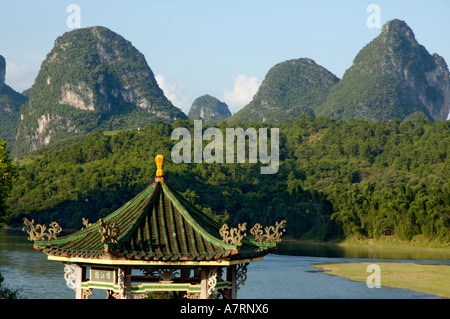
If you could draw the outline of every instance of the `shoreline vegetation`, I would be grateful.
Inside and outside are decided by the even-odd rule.
[[[380,285],[385,286],[408,289],[438,296],[446,298],[450,298],[450,266],[446,265],[430,265],[411,263],[381,262],[376,263],[380,268]],[[370,274],[367,270],[368,265],[373,264],[370,262],[360,262],[356,263],[336,263],[316,264],[311,267],[322,269],[327,274],[348,278],[354,281],[365,282]]]
[[[302,250],[305,249],[314,253],[320,250],[327,255],[344,258],[361,258],[384,259],[395,259],[412,260],[419,259],[426,260],[433,259],[450,260],[450,244],[437,241],[421,240],[404,241],[399,239],[382,237],[377,239],[360,239],[352,238],[341,240],[324,241],[312,240],[302,240],[289,238],[285,238],[278,245],[278,250],[288,254],[295,253],[298,249]]]
[[[304,244],[324,246],[344,247],[363,247],[386,248],[413,248],[431,250],[439,250],[449,253],[449,260],[450,258],[450,243],[448,242],[437,241],[419,238],[420,237],[414,238],[408,241],[390,236],[385,236],[378,238],[369,238],[361,239],[352,237],[343,239],[324,240],[326,241],[314,239],[299,239],[287,237],[282,239],[282,243],[291,244]]]

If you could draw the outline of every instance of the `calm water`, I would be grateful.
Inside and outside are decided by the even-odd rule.
[[[238,298],[265,298],[288,299],[319,298],[323,299],[356,298],[410,299],[435,298],[435,296],[404,289],[385,287],[369,289],[364,282],[354,282],[349,279],[328,275],[309,266],[317,263],[334,262],[376,261],[383,257],[380,252],[367,250],[354,251],[322,246],[308,246],[291,244],[287,243],[279,246],[278,254],[271,254],[265,257],[264,261],[251,263],[248,267],[248,279],[238,292]],[[54,261],[48,261],[46,255],[37,251],[32,248],[32,243],[27,240],[27,234],[21,231],[3,230],[3,235],[0,239],[0,270],[8,287],[14,289],[21,289],[21,297],[29,299],[45,298],[52,299],[74,299],[74,291],[67,287],[64,278],[64,272],[62,263]],[[414,255],[412,251],[389,252],[387,257],[396,261],[411,262],[411,258],[416,263],[437,263],[450,265],[450,261],[444,256],[427,254],[423,255]],[[102,291],[94,291],[94,295],[90,298],[103,298],[107,295]]]

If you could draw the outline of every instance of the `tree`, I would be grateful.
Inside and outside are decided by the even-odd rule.
[[[9,195],[13,182],[17,180],[17,176],[16,167],[12,165],[11,159],[9,157],[9,151],[5,149],[7,146],[7,142],[3,140],[0,140],[0,231],[6,214],[6,200]]]
[[[4,278],[0,271],[0,299],[18,299],[19,297],[19,290],[13,290],[4,285]]]
[[[94,221],[109,214],[138,193],[148,184],[155,172],[154,155],[162,153],[167,159],[164,169],[168,179],[174,188],[181,192],[197,207],[233,225],[245,221],[251,226],[256,222],[272,225],[283,218],[287,221],[286,234],[296,238],[328,240],[334,238],[391,236],[406,240],[415,238],[450,243],[450,215],[448,211],[450,194],[449,162],[446,155],[450,152],[450,122],[368,122],[361,120],[340,121],[331,119],[301,116],[294,121],[288,121],[280,126],[280,169],[276,175],[260,175],[259,164],[223,163],[174,164],[170,159],[170,150],[177,141],[171,140],[170,133],[174,127],[187,127],[193,135],[193,121],[180,120],[173,124],[156,123],[139,130],[128,130],[104,133],[100,131],[48,145],[20,160],[21,164],[17,169],[19,177],[7,200],[8,210],[5,220],[9,225],[20,226],[24,216],[37,219],[41,223],[49,223],[55,220],[64,228],[80,228],[82,216]],[[247,122],[233,124],[233,127],[255,128],[276,126],[271,124]],[[223,123],[222,134],[227,127]]]
[[[0,230],[1,230],[4,219],[6,212],[6,205],[5,201],[12,187],[13,182],[17,179],[17,175],[16,168],[12,165],[11,160],[9,157],[9,151],[6,150],[7,142],[0,140]],[[18,291],[11,290],[3,284],[4,278],[0,272],[0,299],[16,299],[18,296]]]

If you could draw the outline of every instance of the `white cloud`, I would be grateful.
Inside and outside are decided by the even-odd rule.
[[[224,95],[222,99],[228,105],[231,112],[234,113],[238,111],[252,100],[253,97],[256,93],[261,83],[256,77],[248,77],[244,74],[236,76],[233,91],[225,90]]]
[[[169,81],[161,74],[154,76],[158,84],[163,91],[166,97],[177,107],[181,108],[185,114],[188,114],[190,107],[189,101],[185,94],[185,88],[183,84],[179,81],[173,83]]]

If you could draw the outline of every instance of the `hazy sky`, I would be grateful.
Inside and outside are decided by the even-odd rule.
[[[345,0],[269,0],[173,1],[169,0],[113,1],[96,0],[84,1],[50,1],[0,0],[0,54],[5,57],[7,64],[6,83],[19,92],[32,86],[41,64],[52,48],[57,37],[71,30],[71,22],[80,22],[80,27],[99,25],[104,26],[121,35],[132,43],[145,57],[167,97],[187,114],[194,99],[204,94],[210,94],[227,103],[233,113],[249,102],[270,68],[280,62],[290,59],[309,57],[341,78],[345,71],[350,67],[357,52],[380,33],[381,29],[367,22],[376,22],[377,14],[372,5],[379,9],[380,26],[394,18],[402,19],[412,28],[418,41],[426,47],[430,53],[437,53],[450,63],[450,0],[426,0],[355,1]],[[70,4],[78,5],[79,11],[67,10]],[[79,13],[79,20],[73,19],[75,13]]]

